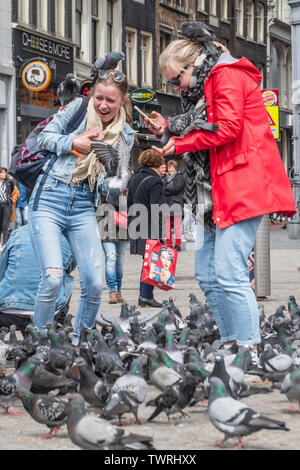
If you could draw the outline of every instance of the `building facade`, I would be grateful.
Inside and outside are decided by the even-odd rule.
[[[16,131],[15,120],[15,105],[16,101],[15,94],[15,70],[13,65],[12,50],[12,29],[11,20],[12,8],[11,1],[9,0],[0,4],[0,28],[1,32],[0,39],[0,54],[1,58],[0,67],[0,144],[0,167],[8,167],[10,159],[10,153],[15,143],[15,135]]]

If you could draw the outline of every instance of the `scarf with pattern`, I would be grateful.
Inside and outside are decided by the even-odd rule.
[[[185,154],[184,158],[186,162],[186,174],[185,197],[186,203],[190,205],[197,223],[202,224],[202,220],[205,228],[215,231],[215,225],[212,218],[213,207],[210,168],[210,163],[209,150],[202,150],[195,152],[190,152]],[[215,53],[204,47],[196,60],[192,74],[189,92],[182,92],[182,105],[184,112],[195,108],[205,102],[204,92],[204,83],[211,70],[216,64],[223,50],[215,46]],[[206,106],[205,106],[200,118],[207,120]]]

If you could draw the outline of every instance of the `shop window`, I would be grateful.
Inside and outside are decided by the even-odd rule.
[[[57,102],[57,86],[51,86],[43,90],[38,92],[34,92],[29,90],[20,82],[20,88],[19,92],[20,96],[20,104],[35,106],[46,108],[53,108],[57,106],[56,102]]]

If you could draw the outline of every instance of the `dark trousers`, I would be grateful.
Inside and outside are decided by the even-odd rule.
[[[148,300],[153,299],[153,296],[154,286],[148,284],[143,282],[140,279],[140,297],[141,297]],[[142,280],[142,275],[143,269],[142,267],[141,278]]]
[[[10,326],[15,325],[17,330],[23,332],[28,324],[32,321],[31,320],[30,316],[22,316],[14,314],[8,314],[0,311],[0,328],[5,327],[10,328]]]
[[[0,203],[0,242],[1,240],[1,233],[2,235],[2,241],[3,245],[7,243],[8,237],[8,232],[10,221],[12,210],[11,206],[7,204],[4,204]]]

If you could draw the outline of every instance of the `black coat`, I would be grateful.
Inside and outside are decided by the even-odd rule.
[[[129,215],[128,219],[129,225],[130,249],[130,254],[135,254],[144,255],[145,247],[145,243],[147,239],[152,239],[159,240],[162,236],[162,220],[161,215],[157,215],[157,213],[154,209],[153,205],[156,205],[156,208],[164,202],[162,181],[160,176],[153,170],[147,167],[142,167],[140,171],[135,175],[134,175],[129,184],[128,197],[127,201],[128,205]],[[133,238],[131,231],[134,227],[133,226],[140,216],[140,215],[137,211],[136,215],[129,213],[135,208],[131,207],[135,204],[142,204],[145,210],[145,220],[141,218],[141,224],[137,224],[137,232],[144,231],[138,238]]]
[[[184,197],[185,179],[182,173],[176,172],[173,177],[168,183],[168,175],[163,180],[163,186],[165,203],[171,206],[174,204],[179,204],[183,209],[184,203]]]

